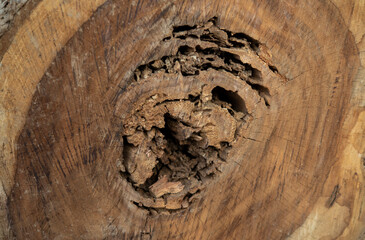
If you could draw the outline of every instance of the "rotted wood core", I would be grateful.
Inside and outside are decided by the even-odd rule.
[[[234,33],[218,28],[215,23],[217,19],[213,18],[204,24],[193,26],[175,26],[171,35],[162,40],[176,46],[177,52],[173,55],[163,57],[139,66],[134,72],[134,76],[119,102],[130,107],[121,111],[121,140],[124,144],[122,161],[119,163],[121,176],[127,180],[140,195],[138,199],[131,199],[134,204],[154,214],[167,211],[172,212],[188,208],[199,196],[206,186],[222,173],[222,164],[230,163],[230,153],[241,147],[237,137],[242,136],[242,131],[251,121],[254,107],[261,106],[267,110],[270,108],[270,90],[265,84],[269,79],[263,79],[263,75],[269,77],[270,81],[285,81],[284,77],[280,75],[270,59],[270,54],[262,44],[243,33]],[[262,101],[263,105],[246,103],[249,97],[255,103]]]

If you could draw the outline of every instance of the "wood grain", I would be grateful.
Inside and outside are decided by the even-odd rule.
[[[365,116],[364,57],[365,1],[271,1],[267,0],[227,1],[56,1],[43,0],[31,10],[27,19],[18,26],[12,41],[2,57],[0,71],[0,137],[1,144],[0,161],[0,235],[4,238],[31,239],[271,239],[361,239],[365,234],[363,210],[365,202],[364,188]],[[136,81],[135,72],[153,61],[179,55],[179,47],[195,43],[191,36],[177,37],[177,29],[190,29],[208,24],[211,19],[216,19],[215,30],[209,30],[220,51],[232,53],[235,58],[256,68],[262,73],[261,80],[255,83],[253,74],[237,91],[244,101],[251,119],[242,129],[219,174],[207,182],[188,207],[178,211],[150,211],[133,202],[141,196],[120,170],[125,142],[121,137],[125,116],[152,92],[184,98],[183,89],[191,91],[202,82],[234,91],[234,75],[225,75],[228,69],[210,69],[207,74],[201,68],[198,75],[174,77],[168,72]],[[233,37],[242,36],[250,42],[250,49],[261,46],[256,55],[241,49],[220,45],[225,37],[222,31]],[[166,201],[178,191],[161,188]],[[212,43],[199,36],[198,46]]]
[[[6,209],[7,194],[8,196],[14,183],[15,159],[15,140],[19,134],[19,130],[24,123],[26,114],[29,108],[30,102],[36,86],[44,72],[58,52],[81,25],[85,21],[89,18],[98,5],[98,2],[89,3],[87,0],[84,4],[73,2],[55,1],[44,1],[33,10],[23,25],[19,27],[10,45],[2,57],[1,64],[2,66],[0,74],[0,97],[1,101],[0,114],[1,123],[0,128],[0,134],[1,150],[0,154],[2,163],[0,168],[1,184],[0,190],[1,194],[1,226],[1,234],[8,234],[9,231]],[[78,13],[78,18],[73,17],[76,12]]]

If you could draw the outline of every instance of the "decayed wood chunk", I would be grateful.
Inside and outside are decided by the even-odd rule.
[[[172,193],[177,193],[181,192],[184,188],[184,185],[180,182],[169,182],[167,176],[162,176],[162,178],[160,179],[152,185],[149,187],[150,191],[156,198],[160,197],[165,194]]]
[[[144,141],[138,147],[132,146],[125,146],[124,150],[125,154],[126,167],[127,171],[131,173],[131,179],[136,185],[140,185],[144,183],[149,178],[153,175],[153,170],[157,163],[156,159],[156,155],[151,151],[148,145],[148,142]]]

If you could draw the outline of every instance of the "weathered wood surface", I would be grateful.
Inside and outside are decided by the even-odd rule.
[[[42,0],[28,2],[10,24],[10,29],[0,40],[0,238],[39,239],[260,239],[365,239],[364,193],[365,111],[365,0],[331,1],[275,1],[269,0],[229,1],[85,1]]]
[[[7,31],[14,18],[14,15],[16,15],[22,7],[23,7],[27,0],[21,0],[13,1],[5,0],[1,0],[0,3],[0,37]]]

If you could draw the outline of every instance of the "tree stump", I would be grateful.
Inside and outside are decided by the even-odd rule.
[[[238,1],[197,0],[191,1],[36,0],[27,2],[20,10],[16,6],[14,18],[6,11],[8,21],[2,26],[0,53],[0,238],[9,239],[365,239],[365,204],[364,184],[365,154],[365,5],[363,0],[331,1],[319,0],[297,1],[258,0]]]

